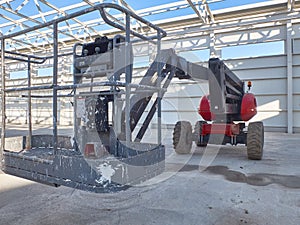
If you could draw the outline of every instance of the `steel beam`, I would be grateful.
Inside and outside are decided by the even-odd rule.
[[[44,0],[38,0],[40,1],[49,7],[55,10],[59,13],[65,16],[69,14],[67,13],[63,10],[62,10],[57,7],[56,7],[48,2]],[[71,19],[85,28],[83,29],[88,29],[92,31],[93,33],[97,33],[97,31],[91,27],[88,27],[78,19],[75,18]],[[70,26],[70,25],[67,20],[66,23],[67,24],[69,28]],[[91,38],[91,36],[87,31],[87,33]],[[72,30],[71,33],[72,35]]]
[[[214,22],[214,17],[211,11],[210,10],[206,0],[201,0],[201,3],[200,0],[197,0],[195,4],[192,0],[186,0],[199,18],[200,18],[203,23],[208,24],[212,22]],[[199,5],[199,9],[196,9],[198,8],[194,5]],[[199,3],[200,1],[200,5]]]
[[[295,0],[287,0],[287,3],[288,11],[293,11],[295,4]]]

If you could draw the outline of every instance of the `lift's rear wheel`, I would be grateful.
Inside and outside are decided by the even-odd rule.
[[[192,145],[193,138],[192,133],[192,127],[190,122],[186,121],[181,121],[177,122],[174,128],[173,137],[173,145],[176,152],[176,153],[181,154],[186,154],[190,153]]]
[[[201,143],[200,136],[202,133],[202,128],[203,124],[207,124],[207,122],[205,121],[197,121],[194,128],[194,134],[193,132],[195,144],[199,147],[206,147],[207,145],[208,144],[203,142],[203,140]]]
[[[254,123],[249,123],[247,137],[247,150],[248,158],[254,160],[261,160],[263,155],[264,137],[264,127],[262,122],[252,122]]]

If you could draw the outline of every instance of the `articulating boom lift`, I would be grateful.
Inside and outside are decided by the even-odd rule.
[[[105,192],[121,190],[135,184],[148,179],[164,171],[165,147],[161,142],[161,101],[171,81],[175,77],[182,79],[197,79],[208,80],[210,85],[210,96],[204,96],[201,101],[200,114],[205,120],[214,120],[213,125],[205,122],[197,122],[195,131],[193,135],[189,122],[183,121],[176,124],[174,132],[174,146],[177,153],[189,153],[193,137],[199,146],[204,146],[218,135],[222,136],[221,144],[229,142],[233,144],[242,143],[247,143],[249,152],[249,158],[261,158],[262,148],[262,143],[258,146],[256,140],[263,138],[263,128],[260,123],[249,124],[248,133],[243,131],[244,123],[234,124],[236,120],[249,120],[256,112],[254,95],[244,92],[243,84],[219,59],[210,59],[209,69],[189,62],[175,54],[173,49],[160,50],[160,41],[166,34],[166,32],[131,12],[117,5],[107,3],[95,6],[77,13],[71,14],[35,28],[31,28],[30,31],[52,25],[54,37],[53,55],[44,58],[5,51],[5,40],[26,33],[26,30],[12,35],[0,37],[2,41],[2,82],[5,82],[4,71],[5,59],[27,62],[29,70],[28,77],[30,81],[30,63],[42,64],[46,59],[53,58],[54,64],[53,84],[49,86],[32,86],[28,82],[28,87],[16,88],[5,88],[5,83],[2,86],[2,122],[1,158],[3,157],[2,170],[9,174],[56,186],[62,185],[95,192]],[[53,135],[32,135],[31,118],[29,116],[29,131],[27,136],[22,137],[23,143],[18,151],[11,151],[5,147],[5,95],[9,93],[37,91],[35,90],[53,90]],[[73,85],[59,85],[57,81],[58,35],[58,24],[67,20],[97,10],[106,23],[125,32],[125,36],[117,35],[113,38],[103,37],[97,37],[93,43],[77,43],[73,49]],[[157,56],[143,77],[137,82],[133,83],[133,55],[131,35],[143,40],[157,44]],[[63,135],[58,135],[57,118],[57,103],[59,90],[71,90],[73,99],[74,115],[74,137]],[[156,113],[158,119],[157,144],[142,142],[148,126]],[[155,30],[157,35],[149,37],[130,29],[130,18],[134,18]],[[125,26],[110,20],[105,10],[111,8],[125,14],[126,20]],[[34,96],[30,94],[27,98],[29,103]],[[252,145],[252,138],[256,139]],[[30,103],[27,108],[32,108]],[[146,114],[142,122],[143,114]],[[139,128],[138,123],[143,124]]]
[[[257,105],[255,96],[249,92],[251,87],[251,81],[248,82],[248,91],[245,92],[244,83],[225,65],[223,61],[217,58],[213,58],[209,60],[209,75],[207,78],[203,77],[209,81],[209,95],[203,96],[200,101],[198,112],[205,121],[197,121],[195,125],[193,135],[190,122],[186,121],[179,121],[175,126],[173,136],[173,144],[176,152],[180,154],[190,153],[193,139],[198,147],[205,147],[208,143],[222,145],[229,143],[233,145],[242,144],[246,144],[248,157],[250,159],[260,160],[263,154],[264,136],[264,128],[262,122],[253,122],[249,123],[248,130],[245,132],[245,121],[248,121],[256,115],[257,111]],[[210,125],[206,121],[211,121]]]

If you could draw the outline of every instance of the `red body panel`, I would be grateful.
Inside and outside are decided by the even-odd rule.
[[[242,99],[241,105],[240,118],[244,121],[248,121],[252,118],[257,114],[257,105],[255,96],[251,93],[245,93]],[[209,95],[204,95],[200,100],[200,102],[198,112],[202,117],[203,119],[207,121],[211,121],[215,119],[215,115],[210,111],[210,104]]]
[[[247,121],[249,120],[257,114],[257,108],[256,110],[257,105],[255,96],[251,93],[247,93],[245,94],[244,94],[241,105],[241,118],[243,121]]]
[[[200,104],[199,107],[198,112],[202,117],[204,120],[209,121],[213,120],[215,117],[215,116],[212,112],[211,114],[210,107],[210,103],[208,95],[203,96],[200,100]]]

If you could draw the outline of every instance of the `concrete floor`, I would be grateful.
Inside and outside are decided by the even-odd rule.
[[[165,135],[165,141],[167,149],[166,170],[162,175],[158,176],[138,187],[134,187],[118,193],[104,194],[98,194],[81,191],[65,187],[55,188],[0,173],[0,225],[72,225],[76,224],[89,225],[123,224],[134,225],[148,224],[209,225],[235,225],[239,224],[262,225],[300,225],[300,134],[265,133],[265,150],[263,160],[259,161],[249,161],[246,156],[246,148],[242,146],[224,146],[220,149],[216,146],[210,146],[207,150],[193,146],[194,153],[190,155],[177,155],[173,153],[170,136]]]

